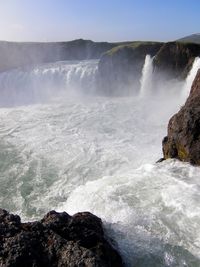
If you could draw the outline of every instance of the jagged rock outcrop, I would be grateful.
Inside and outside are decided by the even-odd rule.
[[[191,68],[194,60],[195,58],[196,57],[200,55],[200,44],[188,43],[174,42],[164,43],[163,45],[156,55],[154,59],[154,73],[164,75],[168,78],[177,78],[181,79],[185,78],[187,74]]]
[[[120,256],[111,246],[106,240],[103,232],[101,219],[88,212],[77,213],[73,217],[64,212],[60,213],[53,211],[50,212],[40,221],[25,223],[21,223],[20,217],[16,215],[10,214],[5,210],[0,209],[0,267],[62,267],[66,266],[73,267],[122,267],[122,262]]]
[[[144,64],[145,56],[148,54],[152,56],[156,54],[163,44],[164,43],[152,42],[135,42],[125,45],[121,45],[112,49],[101,56],[99,64],[99,74],[98,81],[99,91],[103,92],[109,95],[112,94],[120,95],[127,94],[128,91],[135,92],[140,89],[140,80],[141,76],[142,68]]]
[[[168,125],[168,135],[163,140],[163,153],[165,159],[172,158],[176,158],[182,161],[186,161],[196,165],[200,165],[200,70],[199,70],[193,83],[190,94],[184,106],[180,110],[180,111],[171,118]]]

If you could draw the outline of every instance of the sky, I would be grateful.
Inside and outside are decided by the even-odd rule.
[[[82,38],[97,41],[121,41],[142,40],[171,41],[191,34],[200,32],[200,0],[0,0],[0,40],[15,41],[65,41]]]

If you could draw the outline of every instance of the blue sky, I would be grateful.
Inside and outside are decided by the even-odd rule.
[[[25,41],[59,41],[70,40],[80,38],[87,39],[91,39],[95,41],[113,41],[136,40],[156,40],[167,41],[172,40],[194,33],[200,32],[200,0],[0,0],[0,40]]]

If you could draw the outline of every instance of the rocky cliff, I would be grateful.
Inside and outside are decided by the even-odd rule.
[[[196,165],[200,165],[200,70],[199,70],[193,83],[190,94],[184,106],[180,110],[180,111],[171,118],[168,125],[168,132],[167,136],[163,140],[163,153],[165,159],[172,158],[176,158],[182,161],[186,161]]]
[[[99,91],[104,94],[111,95],[109,94],[121,95],[129,93],[138,92],[140,87],[140,81],[145,58],[147,54],[154,56],[154,76],[164,75],[169,79],[177,78],[182,79],[186,76],[191,67],[195,57],[200,56],[200,44],[196,44],[176,42],[165,43],[153,42],[112,43],[100,42],[99,43],[88,40],[80,39],[68,42],[48,43],[26,43],[0,42],[0,71],[4,71],[13,68],[36,64],[66,60],[100,59],[98,68],[99,70],[97,80]]]
[[[191,68],[195,57],[200,56],[200,45],[198,44],[186,43],[174,42],[164,43],[163,45],[156,55],[154,61],[155,73],[163,74],[167,77],[170,78],[174,78],[183,79]]]
[[[59,213],[52,211],[47,214],[41,221],[26,223],[21,223],[20,217],[16,215],[10,214],[5,210],[0,209],[0,266],[5,267],[59,267],[63,266],[76,267],[122,267],[122,262],[120,256],[111,246],[105,238],[101,220],[97,217],[88,212],[78,213],[73,216],[69,216],[66,212]]]
[[[116,95],[127,94],[127,91],[137,91],[139,88],[140,81],[142,69],[144,63],[145,57],[148,54],[154,56],[162,46],[162,43],[152,42],[134,42],[127,45],[122,45],[114,48],[102,55],[99,64],[99,84],[100,90],[109,95],[115,93]]]
[[[118,95],[129,92],[138,91],[140,87],[140,81],[142,73],[142,69],[146,55],[154,56],[153,65],[154,63],[154,75],[155,79],[160,77],[168,79],[184,79],[191,68],[195,57],[200,56],[200,45],[198,44],[171,42],[167,43],[145,42],[134,42],[130,44],[118,46],[103,54],[99,63],[99,84],[100,90],[105,92],[109,95],[114,93]]]

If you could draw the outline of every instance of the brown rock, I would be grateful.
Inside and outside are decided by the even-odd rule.
[[[186,77],[192,65],[195,58],[196,57],[200,55],[200,45],[198,44],[189,43],[173,42],[168,42],[163,45],[156,55],[154,59],[154,75],[157,74],[161,74],[171,79],[172,78],[177,78],[182,79]]]
[[[122,262],[121,258],[117,252],[109,243],[105,238],[101,219],[88,212],[77,213],[73,217],[64,212],[60,213],[53,211],[49,212],[41,221],[21,223],[19,216],[10,214],[7,211],[0,209],[0,266],[3,267],[83,267],[122,267]]]
[[[165,159],[170,158],[176,158],[182,161],[186,161],[196,165],[200,165],[200,70],[199,70],[193,83],[190,94],[184,106],[180,110],[180,111],[171,118],[168,125],[168,136],[163,139],[163,153]]]

